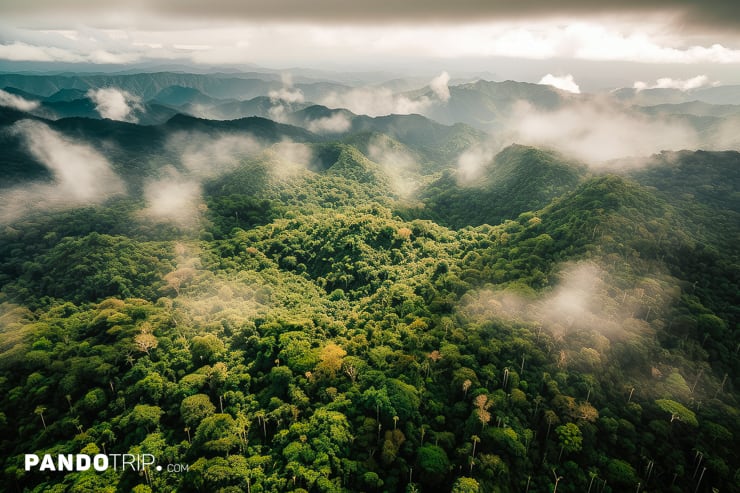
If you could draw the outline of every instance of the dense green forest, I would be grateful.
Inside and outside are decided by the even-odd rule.
[[[628,492],[740,492],[739,312],[740,156],[737,152],[683,152],[655,155],[644,164],[597,171],[549,150],[513,145],[486,162],[473,184],[461,180],[453,157],[484,137],[466,125],[442,126],[418,116],[357,119],[347,133],[329,138],[257,117],[218,123],[179,115],[157,127],[77,118],[20,125],[22,113],[2,112],[4,197],[56,183],[29,142],[34,131],[70,143],[87,142],[108,161],[121,186],[101,200],[36,204],[35,213],[0,209],[0,488],[5,491],[364,492]],[[27,454],[154,454],[159,464],[186,464],[187,471],[25,472],[22,458]],[[193,199],[155,215],[156,193],[168,188]]]

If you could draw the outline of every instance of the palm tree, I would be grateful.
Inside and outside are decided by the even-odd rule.
[[[476,444],[480,442],[480,438],[476,435],[473,435],[471,438],[473,445],[472,454],[472,458],[474,458],[476,449]]]
[[[42,421],[43,426],[45,431],[47,428],[43,414],[46,411],[46,407],[40,405],[38,406],[37,406],[35,410],[35,414],[39,415]]]
[[[555,483],[554,488],[552,493],[556,493],[557,491],[558,485],[561,479],[562,481],[563,477],[564,476],[558,476],[555,471],[555,469],[552,470],[555,478]]]

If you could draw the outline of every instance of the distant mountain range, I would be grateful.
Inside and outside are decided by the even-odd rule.
[[[214,119],[231,119],[249,116],[275,117],[274,107],[281,105],[284,113],[292,113],[333,96],[346,94],[353,87],[328,80],[312,80],[304,78],[294,85],[280,80],[275,74],[253,72],[242,74],[198,74],[167,72],[127,74],[51,75],[0,74],[0,88],[29,100],[40,101],[55,117],[76,116],[94,117],[94,112],[85,100],[89,89],[114,88],[127,92],[146,104],[163,106],[196,116]],[[596,96],[585,94],[573,94],[550,86],[512,81],[495,82],[482,80],[449,86],[449,99],[441,99],[427,86],[415,79],[394,79],[380,85],[367,86],[368,91],[383,91],[406,98],[413,103],[412,109],[443,124],[466,123],[485,130],[497,130],[518,102],[525,101],[539,111],[552,111],[572,103],[592,100]],[[632,88],[619,89],[600,97],[622,105],[644,107],[661,106],[660,110],[648,110],[649,115],[667,111],[664,105],[680,105],[668,111],[697,116],[726,116],[737,113],[735,106],[740,105],[740,86],[731,85],[684,90],[659,88],[639,90]],[[139,116],[149,123],[161,122],[168,117],[160,107],[141,114],[153,113],[147,117]]]

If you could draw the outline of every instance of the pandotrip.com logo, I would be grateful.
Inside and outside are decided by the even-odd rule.
[[[147,471],[153,469],[160,472],[166,469],[167,472],[187,472],[190,467],[186,464],[166,464],[166,466],[158,465],[155,456],[151,454],[97,454],[93,455],[83,454],[45,454],[41,456],[34,454],[25,454],[24,467],[26,472],[36,471],[41,472],[80,472],[92,470],[102,472],[112,469],[116,471]]]

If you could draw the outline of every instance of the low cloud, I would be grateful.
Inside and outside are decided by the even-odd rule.
[[[272,102],[276,103],[280,101],[290,103],[302,103],[305,99],[303,94],[301,90],[296,88],[288,87],[284,87],[279,90],[271,90],[268,94]]]
[[[515,292],[504,290],[483,290],[466,296],[463,301],[463,313],[474,318],[500,318],[535,324],[547,329],[557,338],[563,338],[573,331],[594,331],[611,339],[617,339],[637,335],[650,329],[647,320],[655,317],[678,294],[673,287],[653,279],[644,279],[630,286],[616,287],[616,281],[603,269],[593,262],[565,263],[557,274],[558,282],[550,292],[535,298],[521,296]]]
[[[254,156],[263,150],[264,146],[255,138],[248,134],[215,136],[189,132],[179,132],[169,137],[165,147],[169,155],[173,156],[180,161],[189,174],[198,179],[212,178],[237,167],[241,161]]]
[[[275,102],[282,101],[290,103],[300,103],[305,101],[304,96],[301,90],[293,87],[292,77],[290,73],[284,73],[281,77],[283,87],[279,90],[273,90],[268,93],[268,96]]]
[[[115,88],[101,88],[99,89],[91,89],[87,92],[87,96],[93,101],[99,114],[103,118],[134,123],[138,122],[138,118],[133,113],[144,110],[140,98],[123,90]]]
[[[313,120],[308,123],[307,128],[309,131],[320,134],[334,134],[343,133],[349,130],[351,126],[351,122],[348,116],[342,113],[335,113],[331,116]]]
[[[379,164],[390,181],[391,187],[400,197],[408,198],[417,190],[420,185],[415,177],[418,165],[412,155],[401,147],[398,143],[391,141],[386,137],[375,137],[368,145],[367,153],[369,158],[373,161]]]
[[[450,97],[449,84],[450,77],[447,72],[443,72],[431,80],[428,85],[431,90],[431,97],[426,95],[417,97],[412,97],[406,94],[396,93],[386,87],[359,87],[340,92],[332,92],[322,98],[319,103],[330,108],[345,108],[357,114],[372,116],[383,116],[393,114],[423,114],[433,105],[448,101]]]
[[[458,172],[457,177],[459,185],[468,185],[472,184],[482,176],[484,168],[493,160],[497,150],[493,145],[477,145],[468,149],[461,153],[457,160],[457,166]]]
[[[271,173],[274,178],[283,179],[289,179],[308,169],[313,159],[313,150],[306,144],[283,141],[272,146],[267,152],[273,155],[276,161],[275,165],[270,168]]]
[[[0,106],[9,107],[20,111],[27,112],[32,111],[38,108],[40,104],[38,101],[30,101],[20,96],[12,94],[0,89]]]
[[[52,173],[53,179],[52,183],[36,184],[13,188],[3,192],[4,205],[0,206],[0,222],[9,222],[24,216],[31,211],[35,212],[66,209],[91,204],[101,203],[110,197],[124,192],[124,185],[104,156],[90,146],[68,138],[39,122],[28,120],[22,120],[11,126],[11,132],[20,137],[31,155]]]
[[[372,116],[380,116],[392,114],[406,114],[423,113],[433,102],[429,97],[423,97],[414,99],[401,94],[395,94],[389,88],[379,88],[364,87],[355,88],[342,92],[332,92],[321,99],[320,104],[332,108],[345,108],[357,114]]]
[[[199,225],[206,209],[202,196],[202,185],[205,180],[215,178],[238,167],[243,160],[251,158],[263,151],[264,146],[250,135],[229,135],[215,136],[192,132],[179,132],[170,136],[165,146],[165,154],[170,161],[180,163],[178,170],[173,166],[166,167],[158,179],[148,182],[144,188],[144,198],[148,206],[139,212],[141,218],[157,223],[168,223],[184,229],[193,229]]]
[[[268,95],[273,106],[268,111],[270,118],[275,121],[283,123],[287,123],[287,115],[290,110],[290,105],[298,103],[302,103],[306,100],[301,90],[293,87],[292,78],[288,72],[282,75],[283,86],[278,90],[273,90],[269,91]]]
[[[686,79],[659,78],[652,84],[641,81],[636,81],[632,87],[638,91],[649,89],[678,89],[682,91],[688,91],[707,86],[716,86],[720,83],[711,81],[706,75],[698,75],[692,78]]]
[[[445,102],[449,100],[450,96],[449,86],[448,85],[450,78],[449,74],[445,70],[441,74],[430,81],[429,85],[432,90],[436,96],[439,100]]]
[[[580,94],[580,88],[574,79],[573,75],[569,74],[559,77],[548,73],[537,83],[545,85],[549,85],[565,91],[577,94]]]
[[[191,178],[185,177],[173,169],[169,169],[164,177],[158,180],[150,182],[145,186],[144,195],[148,207],[141,211],[142,215],[155,222],[176,224],[178,226],[188,228],[196,225],[203,209],[201,205],[201,187],[199,182]]]
[[[553,148],[592,165],[598,166],[607,160],[636,156],[647,156],[663,150],[676,150],[697,148],[699,144],[698,134],[688,125],[675,121],[653,118],[637,112],[605,102],[581,102],[555,111],[540,111],[527,102],[521,102],[516,105],[506,128],[511,132],[510,139],[519,143]]]

